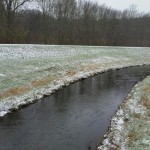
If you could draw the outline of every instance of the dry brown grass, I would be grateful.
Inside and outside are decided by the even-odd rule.
[[[144,92],[142,97],[141,98],[140,104],[141,102],[143,106],[145,106],[150,112],[150,98],[149,100],[148,96],[150,93],[150,85],[147,85],[143,90]]]
[[[76,71],[72,70],[68,70],[70,71],[67,71],[66,75],[69,76],[74,76],[76,73]]]
[[[114,143],[113,142],[113,146],[111,146],[107,149],[110,150],[120,150],[120,146],[118,144]]]
[[[43,86],[48,84],[52,81],[58,79],[55,77],[48,76],[42,79],[36,80],[31,81],[31,84],[27,85],[20,86],[16,87],[13,87],[7,90],[0,93],[0,99],[9,98],[7,97],[15,96],[23,94],[33,88],[35,88]]]
[[[8,98],[8,97],[17,95],[22,94],[31,89],[30,88],[29,86],[21,86],[19,87],[14,87],[7,90],[1,93],[0,94],[0,99],[4,98]]]
[[[142,98],[143,105],[148,109],[150,110],[150,101],[147,97],[143,97],[145,98]]]
[[[141,119],[142,118],[140,113],[134,113],[133,116],[134,118]]]
[[[46,85],[55,79],[57,78],[55,77],[48,76],[42,79],[34,80],[31,82],[31,86],[37,88],[35,87],[40,87]]]
[[[131,131],[128,133],[129,143],[131,143],[137,140],[138,139],[137,136],[136,132],[132,130],[133,131]]]
[[[33,88],[36,88],[44,86],[55,80],[59,80],[60,78],[52,76],[46,76],[45,78],[34,80],[31,81],[30,84],[26,85],[19,86],[17,87],[13,87],[7,90],[0,93],[0,99],[9,98],[7,97],[15,96],[23,94]],[[77,73],[73,70],[69,70],[67,73],[68,76],[73,76]]]

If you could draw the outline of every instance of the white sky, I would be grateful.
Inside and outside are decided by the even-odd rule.
[[[134,4],[136,5],[138,10],[141,12],[150,12],[150,0],[89,0],[94,2],[95,2],[95,1],[99,3],[100,4],[104,4],[104,2],[107,6],[111,6],[113,8],[121,10],[128,8],[133,4]]]

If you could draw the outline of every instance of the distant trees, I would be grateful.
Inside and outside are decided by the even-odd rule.
[[[57,30],[58,44],[67,44],[72,43],[73,39],[74,26],[76,14],[77,6],[76,0],[57,0],[55,4],[54,12],[54,16],[56,23],[57,28],[55,29]]]
[[[12,32],[10,32],[14,29],[12,28],[15,15],[15,14],[21,6],[22,6],[27,2],[32,1],[30,0],[1,0],[1,4],[0,5],[2,6],[1,13],[3,13],[4,20],[2,21],[4,21],[5,33],[6,38],[8,41],[8,43],[12,35]]]
[[[105,5],[99,5],[90,1],[82,0],[35,0],[40,8],[36,10],[21,9],[23,5],[28,2],[30,4],[31,0],[0,0],[0,43],[33,43],[56,44],[69,44],[92,45],[103,45],[136,46],[150,46],[150,14],[145,14],[137,12],[136,6],[133,5],[128,9],[121,11],[110,8]]]
[[[0,1],[0,41],[1,43],[4,36],[4,31],[3,33],[4,25],[4,15],[5,11],[4,10],[4,6],[2,1]]]
[[[53,0],[37,0],[38,3],[41,9],[42,18],[41,19],[42,23],[41,24],[42,35],[43,43],[46,44],[50,41],[48,39],[50,32],[52,35],[52,30],[53,26],[52,28],[54,13],[54,9],[55,1]]]

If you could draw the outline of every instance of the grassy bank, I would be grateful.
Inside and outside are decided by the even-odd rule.
[[[53,92],[53,90],[60,88],[65,85],[73,81],[93,75],[94,73],[98,73],[112,68],[114,69],[129,66],[148,64],[150,63],[150,48],[136,48],[114,47],[97,47],[75,46],[55,46],[33,45],[0,45],[0,112],[9,110],[13,107],[18,107],[19,105],[28,103],[33,100],[40,98],[45,94],[49,94]]]
[[[150,148],[150,97],[150,76],[135,86],[127,98],[111,121],[111,126],[109,132],[105,135],[104,140],[102,144],[99,148],[99,150],[149,150]]]

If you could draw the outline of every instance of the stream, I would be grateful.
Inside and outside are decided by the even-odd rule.
[[[0,150],[95,150],[100,141],[104,135],[107,131],[112,117],[115,113],[118,107],[127,96],[135,84],[143,79],[150,74],[150,65],[145,66],[141,66],[122,69],[114,71],[114,70],[109,71],[72,84],[60,90],[49,96],[39,100],[34,104],[30,105],[25,108],[16,111],[1,118],[0,119]]]

